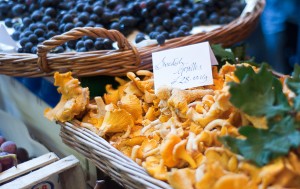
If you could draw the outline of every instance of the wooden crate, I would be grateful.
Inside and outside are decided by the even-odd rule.
[[[60,160],[55,154],[51,152],[23,163],[20,164],[5,171],[0,174],[0,188],[3,189],[68,189],[70,188],[75,189],[86,189],[86,184],[84,178],[83,172],[80,165],[79,160],[75,156],[71,155],[66,157]]]

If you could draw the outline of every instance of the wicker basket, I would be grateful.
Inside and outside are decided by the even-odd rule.
[[[87,129],[78,126],[78,121],[71,121],[73,122],[59,123],[61,127],[60,135],[64,143],[83,155],[95,164],[99,169],[121,185],[127,188],[138,189],[148,188],[151,189],[171,189],[172,187],[166,183],[162,181],[156,179],[148,175],[144,169],[129,158],[124,155],[119,151],[113,147],[106,141],[102,138],[97,135],[93,132]]]
[[[169,40],[162,46],[156,45],[150,45],[145,47],[137,48],[129,43],[127,39],[119,32],[115,30],[108,30],[101,28],[93,28],[89,27],[72,29],[72,30],[61,35],[55,36],[39,45],[37,54],[15,53],[8,54],[0,53],[0,74],[12,76],[31,77],[35,77],[52,76],[55,71],[63,72],[72,71],[74,76],[82,77],[87,76],[103,75],[118,76],[124,75],[129,71],[135,71],[143,69],[152,70],[152,61],[151,56],[153,51],[154,52],[201,42],[208,41],[212,44],[221,44],[224,46],[229,46],[245,39],[254,29],[265,4],[265,0],[254,0],[254,7],[251,11],[228,24],[209,32],[204,32],[184,37],[176,38]],[[77,39],[83,36],[100,37],[112,39],[118,43],[119,50],[107,50],[84,52],[69,52],[58,54],[47,53],[57,46],[61,45],[68,41]]]

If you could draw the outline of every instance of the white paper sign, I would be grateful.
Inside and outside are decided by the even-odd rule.
[[[1,43],[5,45],[17,48],[21,46],[19,45],[18,44],[18,43],[13,40],[6,29],[4,25],[3,27],[3,24],[0,24],[0,43]]]
[[[155,92],[159,88],[163,86],[170,86],[176,88],[185,89],[195,87],[209,85],[213,84],[212,70],[211,65],[217,65],[218,63],[214,55],[208,42],[204,42],[202,43],[196,44],[177,48],[156,52],[152,54],[153,66]]]

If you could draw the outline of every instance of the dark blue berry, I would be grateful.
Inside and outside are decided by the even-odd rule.
[[[12,11],[13,15],[17,17],[17,16],[21,16],[24,12],[26,8],[26,6],[22,4],[17,4],[13,6]]]
[[[165,39],[166,40],[164,35],[159,34],[156,38],[157,41],[159,45],[161,45],[165,43]]]
[[[13,24],[12,19],[8,18],[7,17],[4,21],[5,25],[10,28],[14,25]]]
[[[22,48],[18,48],[17,51],[19,53],[23,53],[24,51],[24,49]]]
[[[73,21],[73,17],[71,15],[67,14],[68,15],[64,15],[61,21],[63,23],[72,23]]]
[[[37,47],[35,46],[33,46],[31,50],[31,53],[36,54],[37,52]]]
[[[20,38],[20,32],[16,31],[14,32],[13,32],[12,36],[13,40],[18,41]]]
[[[88,39],[84,41],[84,45],[87,50],[91,50],[94,46],[94,44],[93,40],[89,39]]]
[[[78,17],[78,21],[81,21],[83,23],[87,23],[89,19],[89,14],[85,12],[81,13],[80,13]]]
[[[228,12],[229,12],[229,15],[234,17],[238,17],[241,13],[239,9],[236,7],[231,7]]]
[[[38,28],[38,27],[36,23],[31,23],[29,26],[29,28],[32,32]]]
[[[31,18],[32,20],[37,22],[38,21],[42,20],[43,16],[43,13],[41,11],[37,10],[35,11],[31,14]]]
[[[64,28],[64,32],[70,31],[70,30],[74,28],[74,24],[70,23],[66,23],[68,24],[65,24]]]
[[[76,47],[77,40],[76,42],[76,40],[72,40],[67,42],[67,47],[69,47],[71,49],[75,49]]]
[[[156,39],[159,34],[158,32],[151,32],[149,35],[150,39]]]
[[[91,13],[93,12],[93,7],[88,4],[85,5],[83,10],[86,12]]]
[[[57,24],[53,21],[49,21],[51,22],[48,22],[46,26],[47,26],[48,30],[57,30],[58,28]]]
[[[79,23],[78,21],[75,25],[75,27],[84,27],[84,24],[83,23],[79,21]]]
[[[102,7],[100,6],[95,6],[93,9],[93,11],[96,15],[101,16],[102,16],[104,11]]]
[[[39,43],[41,43],[45,41],[46,39],[43,37],[39,37],[38,40]]]
[[[100,50],[104,48],[104,46],[103,42],[104,41],[96,40],[94,44],[94,46],[96,50]]]
[[[86,52],[88,50],[84,47],[79,48],[77,51],[80,52]]]
[[[24,37],[25,38],[20,39],[20,44],[23,48],[25,45],[25,44],[29,42],[28,38]]]
[[[120,29],[120,24],[118,22],[114,22],[110,25],[110,29],[120,30],[118,29]]]
[[[47,33],[47,37],[48,39],[56,35],[56,32],[54,31],[50,31]]]
[[[48,7],[47,9],[46,7],[45,14],[46,15],[53,18],[56,16],[56,10],[54,8],[50,7]]]
[[[28,17],[24,17],[22,20],[23,25],[25,26],[29,26],[32,22],[32,20]]]
[[[27,42],[24,47],[25,52],[27,53],[31,53],[31,48],[32,50],[33,44],[31,42]]]
[[[84,42],[81,40],[77,42],[76,45],[76,49],[80,49],[80,48],[84,47]]]
[[[104,48],[107,49],[112,49],[113,48],[112,45],[112,41],[109,39],[105,39],[103,40]]]
[[[181,26],[181,25],[183,22],[183,20],[178,16],[177,16],[173,18],[173,24],[176,26]]]
[[[54,49],[53,50],[54,53],[62,53],[66,50],[61,46],[59,46]]]
[[[137,35],[135,39],[135,43],[138,43],[146,39],[145,38],[144,36],[139,36]]]
[[[47,23],[53,19],[49,16],[44,16],[42,19],[43,24],[44,23]]]
[[[36,35],[35,34],[31,34],[28,38],[31,43],[36,44],[38,43],[38,39]]]

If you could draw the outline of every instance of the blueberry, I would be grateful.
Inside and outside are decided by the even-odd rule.
[[[42,29],[42,30],[47,31],[47,27],[44,23],[40,22],[37,23],[37,28]]]
[[[29,37],[33,32],[31,30],[27,30],[23,32],[24,37]]]
[[[144,38],[146,37],[142,36],[137,35],[135,39],[135,42],[138,43],[144,40],[146,39]]]
[[[177,16],[173,18],[173,22],[175,26],[180,26],[183,22],[183,20],[178,16]]]
[[[31,43],[36,44],[38,43],[38,39],[36,35],[35,34],[31,34],[28,38]]]
[[[76,45],[76,49],[80,49],[80,48],[84,47],[84,42],[81,40],[77,42]]]
[[[53,51],[55,53],[62,53],[66,50],[62,47],[64,46],[60,46],[56,47]]]
[[[155,31],[156,31],[160,33],[164,31],[165,31],[163,26],[156,26]]]
[[[47,33],[47,37],[48,39],[56,35],[56,32],[54,31],[50,31]]]
[[[23,25],[25,26],[29,26],[32,22],[32,20],[28,17],[24,17],[22,20]]]
[[[81,13],[80,13],[78,17],[78,21],[81,21],[83,23],[87,23],[89,19],[89,14],[85,12]]]
[[[31,15],[31,19],[34,21],[38,21],[42,20],[43,16],[42,12],[38,10],[34,11]]]
[[[10,28],[14,25],[13,24],[12,19],[8,18],[7,17],[4,21],[5,25]]]
[[[93,14],[90,15],[90,20],[95,22],[99,22],[100,19],[98,15],[93,13]]]
[[[96,50],[100,50],[104,48],[104,46],[103,42],[104,41],[96,40],[94,44],[94,46]]]
[[[58,30],[62,33],[64,32],[64,30],[65,24],[63,23],[62,22],[59,26]]]
[[[20,38],[20,32],[16,31],[14,33],[13,31],[12,38],[13,40],[18,41]]]
[[[82,12],[84,8],[85,4],[83,3],[79,3],[76,5],[76,9],[78,12]]]
[[[43,37],[39,37],[38,40],[39,43],[41,43],[45,41],[46,39]]]
[[[201,20],[198,18],[193,18],[192,22],[193,26],[197,26],[201,25]]]
[[[17,51],[19,53],[23,53],[24,51],[24,49],[22,48],[18,48]]]
[[[31,53],[36,54],[37,52],[37,47],[35,46],[34,45],[31,49]]]
[[[25,44],[29,42],[28,38],[24,37],[25,38],[20,39],[20,44],[23,48],[25,45]]]
[[[75,27],[84,27],[84,24],[80,21],[76,23],[75,22]]]
[[[217,24],[219,21],[219,15],[217,13],[213,13],[209,16],[209,20],[211,24]]]
[[[167,9],[167,5],[166,7],[165,3],[158,3],[156,6],[156,8],[159,13],[164,13]]]
[[[80,52],[86,52],[88,50],[84,47],[79,48],[77,51]]]
[[[153,21],[154,25],[158,26],[162,24],[162,18],[158,16],[157,16],[153,18]]]
[[[46,15],[53,18],[56,16],[56,10],[54,8],[50,7],[48,7],[47,9],[46,7],[45,14]]]
[[[24,47],[25,52],[27,53],[31,53],[31,48],[32,50],[33,44],[31,42],[27,42]]]
[[[199,20],[204,21],[206,18],[207,20],[207,14],[204,10],[200,10],[196,13],[195,17],[201,19]]]
[[[76,42],[78,41],[74,40],[69,41],[67,43],[67,47],[69,47],[71,49],[75,49],[76,47]]]
[[[173,24],[171,20],[169,19],[165,19],[163,22],[163,27],[168,30],[172,28]]]
[[[116,0],[110,0],[106,5],[108,8],[113,9],[115,8],[118,3],[118,1]]]
[[[126,8],[120,8],[118,11],[118,15],[120,16],[124,16],[129,15],[128,9]]]
[[[240,11],[237,7],[231,7],[228,12],[230,16],[232,16],[236,18],[236,17],[240,16],[241,12]]]
[[[107,49],[112,49],[113,48],[112,45],[112,41],[109,39],[105,39],[103,40],[104,48]]]
[[[181,25],[179,29],[185,32],[189,31],[189,27],[186,25],[182,25],[182,27]]]
[[[29,28],[32,32],[38,28],[38,27],[36,23],[31,23],[29,26]]]
[[[89,39],[88,39],[84,41],[84,45],[87,50],[91,50],[94,46],[94,44],[93,40]]]
[[[120,24],[118,22],[114,22],[110,25],[110,29],[120,30],[118,29],[120,29]]]
[[[158,35],[157,35],[156,39],[159,45],[161,45],[165,43],[165,36],[160,34]]]
[[[83,10],[86,12],[91,13],[93,12],[93,7],[88,4],[85,5]]]
[[[150,39],[156,39],[159,34],[158,32],[151,32],[149,35]]]
[[[91,21],[90,21],[84,26],[87,27],[94,27],[95,26],[95,22]]]
[[[38,27],[35,31],[34,29],[34,34],[38,37],[43,37],[45,33],[43,29],[39,28]]]
[[[25,11],[26,7],[25,5],[21,4],[18,4],[14,5],[12,9],[12,14],[13,12],[14,16],[21,16],[24,11]]]
[[[65,24],[64,28],[64,32],[70,31],[70,30],[74,28],[74,24],[70,23],[66,23],[68,24]]]
[[[48,22],[46,26],[47,26],[48,30],[57,30],[58,28],[57,24],[53,21],[49,21],[51,22]]]
[[[102,16],[104,11],[102,7],[103,6],[95,6],[93,9],[93,11],[96,15],[101,16]]]
[[[53,19],[49,16],[44,16],[42,19],[43,24],[44,23],[47,23]]]
[[[72,23],[73,21],[73,19],[71,15],[67,14],[68,15],[64,15],[61,21],[63,23]]]
[[[162,32],[161,35],[162,35],[166,38],[164,39],[169,39],[170,37],[168,32],[166,31]]]

